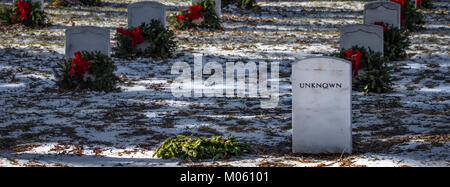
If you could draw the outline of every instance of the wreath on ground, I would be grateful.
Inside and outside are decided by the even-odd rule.
[[[40,2],[31,2],[31,0],[18,0],[13,3],[13,6],[4,6],[0,7],[0,24],[11,25],[16,24],[20,24],[24,25],[28,27],[42,27],[48,25],[48,21],[47,16],[45,12],[40,10],[41,6]]]
[[[421,8],[428,9],[434,8],[433,7],[431,0],[416,0],[417,4],[417,8]]]
[[[202,0],[204,1],[199,1],[194,5],[191,6],[187,9],[180,12],[175,13],[169,16],[169,24],[176,29],[181,30],[204,28],[215,30],[219,30],[223,28],[220,23],[220,19],[215,11],[215,2],[210,0]]]
[[[119,78],[113,73],[117,68],[111,58],[97,51],[95,52],[90,52],[85,51],[81,52],[76,52],[74,55],[75,57],[68,60],[65,60],[54,69],[54,72],[56,80],[56,84],[60,89],[67,90],[72,90],[76,91],[89,89],[96,91],[102,91],[109,92],[119,90],[115,85],[119,82]]]
[[[423,29],[422,25],[424,24],[423,17],[422,13],[417,10],[413,2],[409,0],[391,0],[391,2],[395,2],[401,5],[401,22],[402,28],[406,29],[413,32],[418,31]]]
[[[115,56],[122,58],[134,57],[138,56],[141,57],[164,58],[170,57],[173,53],[177,47],[177,43],[175,40],[175,35],[173,31],[165,28],[160,21],[156,20],[151,20],[150,24],[143,23],[135,28],[127,29],[117,28],[116,33],[114,38],[117,42],[117,46],[113,48]]]
[[[224,159],[228,159],[233,156],[239,156],[246,153],[250,153],[253,151],[248,144],[238,141],[233,137],[223,137],[215,136],[211,138],[191,136],[186,136],[180,135],[175,138],[167,138],[156,150],[153,156],[157,156],[164,159],[169,159],[174,157],[186,160],[192,160],[211,159],[215,160]]]
[[[371,50],[367,50],[363,47],[354,46],[350,49],[345,50],[341,50],[340,53],[334,55],[334,56],[348,60],[352,63],[353,78],[353,90],[365,92],[366,93],[371,92],[380,93],[384,93],[392,90],[392,79],[390,75],[391,68],[387,66],[387,62],[386,58],[382,56],[382,54],[378,52],[376,53]],[[362,69],[361,73],[358,72]]]
[[[60,6],[65,7],[81,5],[88,6],[100,6],[102,2],[100,1],[102,0],[56,0],[51,4],[54,6]]]
[[[408,31],[404,29],[400,29],[391,25],[386,24],[382,22],[376,22],[373,24],[378,25],[383,27],[384,35],[384,57],[385,55],[387,61],[393,61],[402,60],[406,58],[407,56],[406,49],[410,46],[409,33]]]
[[[245,9],[252,9],[256,7],[257,7],[257,3],[256,0],[223,0],[221,5],[222,7],[223,8],[228,6],[229,5],[235,5],[240,8]]]

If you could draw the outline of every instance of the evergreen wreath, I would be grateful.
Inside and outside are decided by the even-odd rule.
[[[21,24],[28,27],[42,27],[48,25],[48,20],[47,16],[45,12],[40,10],[41,6],[40,2],[31,2],[31,0],[16,0],[11,7],[5,6],[0,7],[0,24],[8,25],[17,24]]]
[[[156,20],[151,20],[149,24],[143,23],[138,27],[126,30],[124,29],[118,28],[114,38],[115,41],[117,41],[117,46],[113,48],[114,55],[121,58],[135,57],[137,56],[141,57],[164,58],[170,57],[173,53],[177,47],[177,43],[174,32],[165,28],[160,21]]]
[[[416,1],[418,5],[417,7],[420,8],[428,9],[432,9],[433,8],[433,4],[432,4],[431,0],[416,0]]]
[[[61,89],[68,90],[72,90],[76,91],[89,89],[96,91],[102,91],[109,92],[119,90],[115,85],[119,82],[119,78],[113,73],[117,68],[111,58],[99,52],[100,51],[92,52],[83,51],[81,52],[76,52],[75,57],[68,60],[63,60],[54,70],[56,81],[56,85]]]
[[[164,159],[177,158],[194,161],[205,159],[214,159],[212,160],[228,159],[233,156],[239,156],[247,153],[251,153],[254,151],[247,143],[243,142],[237,141],[235,137],[226,137],[214,136],[211,138],[191,136],[186,136],[180,135],[174,138],[167,138],[155,151],[153,155]]]
[[[170,25],[176,29],[181,30],[204,28],[215,30],[221,30],[222,28],[219,17],[215,11],[215,2],[210,0],[204,0],[196,2],[196,4],[191,6],[187,9],[177,13],[172,14],[168,17]]]
[[[384,57],[385,55],[387,61],[393,61],[402,60],[406,58],[407,57],[406,50],[410,45],[409,35],[410,35],[408,31],[404,29],[400,29],[391,25],[386,24],[382,22],[376,22],[373,24],[379,25],[383,27],[384,35]]]
[[[418,11],[412,1],[408,0],[390,0],[393,2],[397,3],[401,5],[401,24],[402,28],[406,29],[412,32],[418,31],[423,29],[422,25],[424,24],[423,17],[422,13]]]
[[[413,2],[412,2],[408,0],[402,8],[402,10],[404,18],[402,23],[403,27],[413,32],[422,30],[423,28],[424,21],[423,14],[417,10],[414,6]]]
[[[387,66],[387,62],[386,58],[381,55],[381,53],[376,53],[371,50],[367,50],[363,47],[354,46],[350,49],[345,50],[341,50],[339,54],[335,54],[334,56],[348,60],[354,63],[355,59],[353,58],[355,53],[351,53],[357,50],[358,55],[359,69],[361,69],[365,72],[358,74],[359,73],[354,74],[353,85],[353,90],[359,91],[367,93],[369,92],[380,93],[384,93],[392,90],[392,79],[390,75],[391,68]],[[355,70],[358,71],[358,66]]]

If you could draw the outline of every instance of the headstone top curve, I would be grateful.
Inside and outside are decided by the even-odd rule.
[[[378,25],[370,24],[350,24],[352,25],[347,25],[341,26],[341,33],[343,32],[348,33],[360,31],[368,33],[372,33],[377,35],[381,38],[383,38],[383,35],[379,35],[381,30],[381,34],[383,34],[383,27]]]
[[[310,57],[303,59],[295,61],[294,64],[304,61],[308,61],[313,60],[321,59],[334,60],[346,63],[351,64],[351,62],[347,60],[341,58],[330,56],[317,56],[313,57]]]
[[[75,32],[79,31],[79,32],[87,30],[94,31],[102,31],[100,32],[108,31],[108,29],[100,27],[94,26],[77,26],[75,27],[71,27],[66,29],[66,32]]]
[[[165,4],[159,2],[153,1],[139,1],[141,2],[136,2],[128,4],[127,7],[131,8],[135,7],[139,7],[143,5],[157,5],[163,7],[165,7]]]
[[[365,3],[364,7],[365,9],[369,8],[370,9],[374,9],[379,7],[382,6],[387,9],[391,9],[394,10],[398,8],[399,6],[400,8],[400,4],[388,1],[372,1],[374,2],[369,2]]]

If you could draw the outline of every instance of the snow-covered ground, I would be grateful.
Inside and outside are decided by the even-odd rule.
[[[45,8],[53,25],[43,29],[9,28],[0,28],[0,166],[190,166],[194,165],[253,166],[450,166],[450,55],[450,11],[448,2],[437,1],[433,10],[423,10],[426,20],[425,30],[411,35],[412,45],[408,51],[411,60],[393,62],[395,83],[393,92],[384,94],[353,93],[353,141],[354,153],[350,155],[312,155],[291,153],[291,101],[290,66],[296,59],[335,52],[339,43],[339,26],[346,24],[362,23],[363,2],[346,1],[260,1],[261,11],[244,11],[232,8],[222,10],[224,31],[213,32],[201,31],[197,32],[177,31],[176,35],[180,45],[175,58],[164,60],[143,59],[131,60],[114,59],[118,66],[117,75],[122,75],[121,92],[110,93],[92,92],[77,93],[59,92],[55,85],[52,69],[64,57],[64,29],[73,25],[92,25],[110,28],[113,35],[115,27],[127,27],[126,6],[131,0],[108,0],[104,7]],[[221,63],[240,61],[247,62],[280,62],[280,99],[278,107],[271,109],[260,109],[260,98],[174,98],[170,91],[170,84],[177,75],[170,75],[171,66],[178,61],[193,64],[193,53],[203,53],[206,57],[205,62],[215,61]],[[177,159],[167,160],[152,157],[153,149],[166,138],[177,134],[214,135],[232,135],[249,142],[258,151],[254,154],[223,161],[184,162]],[[191,0],[158,0],[169,6],[169,11],[179,10],[188,6]]]

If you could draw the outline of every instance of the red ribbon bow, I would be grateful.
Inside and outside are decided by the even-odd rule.
[[[182,20],[180,19],[188,18],[192,20],[199,19],[197,18],[202,18],[205,16],[199,12],[204,8],[200,5],[193,5],[189,7],[188,10],[183,10],[183,12],[188,11],[189,11],[189,13],[184,15],[179,15],[177,16],[177,20]]]
[[[83,76],[83,75],[87,70],[88,72],[88,66],[92,64],[92,63],[82,58],[82,54],[79,51],[74,54],[75,56],[76,57],[72,59],[72,68],[68,73],[69,76],[73,76],[76,73],[81,80]]]
[[[357,50],[346,50],[345,53],[345,59],[351,61],[352,63],[353,76],[356,77],[358,75],[359,65],[360,57],[364,56],[360,52],[360,51],[356,49]]]
[[[388,27],[382,22],[376,22],[373,24],[378,25],[383,27],[383,30],[384,32],[388,30]]]
[[[15,11],[18,15],[11,18],[11,22],[14,23],[17,19],[21,18],[22,21],[26,19],[27,15],[30,10],[30,6],[28,2],[27,1],[23,1],[19,0],[16,3],[16,7]]]
[[[145,39],[142,35],[142,32],[139,26],[135,27],[137,28],[130,30],[132,31],[124,30],[126,29],[117,28],[116,31],[121,34],[124,35],[132,37],[132,45],[133,47],[137,44],[141,43],[145,41]]]

